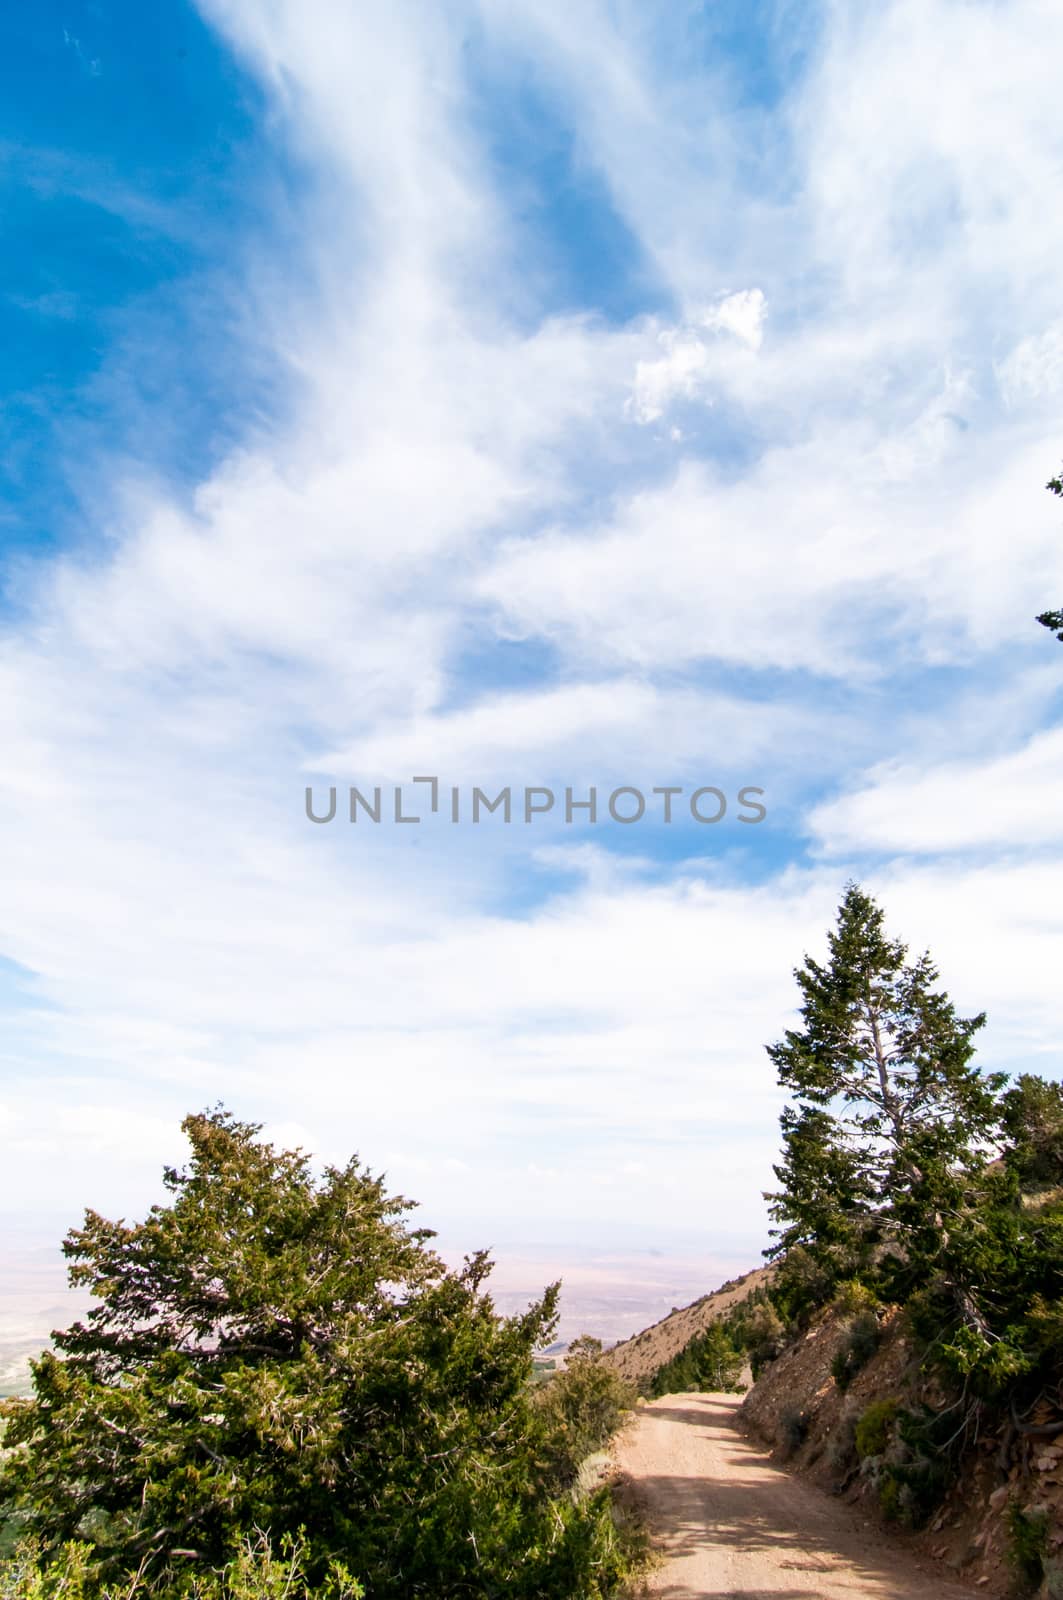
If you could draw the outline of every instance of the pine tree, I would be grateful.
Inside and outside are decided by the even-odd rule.
[[[938,985],[938,973],[928,953],[909,961],[905,945],[886,936],[883,910],[854,883],[846,886],[825,966],[809,956],[795,974],[802,996],[802,1026],[768,1049],[781,1083],[795,1098],[782,1117],[784,1155],[775,1172],[782,1189],[769,1197],[777,1240],[772,1255],[802,1244],[821,1260],[835,1258],[840,1271],[853,1271],[881,1240],[893,1245],[913,1276],[926,1270],[948,1244],[949,1229],[962,1207],[965,1183],[999,1130],[998,1094],[1006,1075],[982,1075],[972,1063],[973,1039],[986,1017],[960,1018]]]
[[[1021,1074],[1003,1097],[1004,1122],[1009,1142],[1004,1159],[1025,1186],[1045,1188],[1063,1183],[1063,1085],[1029,1073]]]

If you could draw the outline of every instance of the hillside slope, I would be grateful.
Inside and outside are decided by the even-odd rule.
[[[805,1333],[766,1368],[741,1405],[739,1420],[794,1470],[858,1506],[876,1522],[890,1521],[895,1537],[940,1560],[965,1581],[990,1596],[1015,1593],[1016,1517],[1034,1542],[1045,1581],[1038,1595],[1063,1596],[1063,1424],[1051,1422],[1058,1411],[1046,1404],[1033,1410],[1024,1432],[1000,1423],[970,1441],[940,1497],[928,1500],[919,1516],[918,1475],[896,1429],[882,1453],[861,1456],[854,1440],[857,1424],[877,1409],[895,1404],[912,1416],[947,1415],[947,1398],[934,1377],[927,1373],[897,1307],[883,1313],[880,1344],[843,1393],[831,1372],[832,1359],[846,1344],[849,1319],[828,1307]],[[909,1532],[905,1489],[889,1503],[891,1465],[899,1475],[893,1481],[917,1486],[914,1508],[918,1532]],[[1023,1592],[1034,1592],[1035,1576]]]
[[[758,1288],[770,1282],[775,1268],[762,1267],[728,1282],[715,1291],[678,1310],[631,1338],[612,1347],[602,1358],[619,1376],[639,1387],[645,1385],[663,1365],[675,1358],[694,1338],[704,1332],[714,1320],[725,1314]]]
[[[1044,1584],[1017,1582],[1019,1591],[1063,1598],[1063,1433],[1052,1426],[1053,1407],[1036,1409],[1025,1430],[989,1427],[960,1454],[937,1493],[922,1471],[928,1462],[906,1445],[898,1419],[950,1415],[951,1407],[943,1386],[925,1367],[899,1307],[881,1307],[876,1345],[842,1390],[832,1372],[833,1359],[850,1346],[855,1316],[835,1303],[819,1310],[808,1327],[766,1366],[737,1411],[738,1424],[770,1446],[775,1459],[851,1505],[868,1537],[892,1543],[899,1561],[928,1559],[944,1568],[940,1589],[951,1594],[950,1581],[975,1586],[963,1592],[1003,1596],[1017,1592],[1015,1521],[1036,1541],[1035,1569],[1044,1574]],[[602,1360],[646,1393],[655,1374],[718,1319],[770,1282],[776,1269],[767,1266],[733,1280],[605,1353]],[[857,1423],[885,1407],[884,1440],[875,1453],[857,1444]],[[652,1413],[665,1425],[678,1403],[674,1395],[638,1412],[644,1434]],[[684,1423],[701,1421],[689,1409],[711,1402],[684,1396]],[[653,1506],[650,1521],[666,1530],[672,1511]],[[697,1473],[690,1473],[688,1487],[694,1493]],[[640,1477],[629,1462],[628,1476]]]
[[[734,1430],[738,1396],[715,1394],[670,1395],[642,1407],[613,1446],[625,1488],[653,1534],[660,1561],[650,1575],[644,1593],[665,1596],[747,1596],[761,1600],[910,1600],[966,1600],[985,1591],[942,1579],[941,1573],[869,1526],[859,1510],[843,1505],[774,1465],[764,1452]]]

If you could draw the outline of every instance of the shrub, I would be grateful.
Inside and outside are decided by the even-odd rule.
[[[825,1449],[827,1463],[836,1476],[843,1477],[853,1465],[856,1458],[855,1432],[856,1416],[851,1410],[845,1408],[840,1415],[837,1423],[827,1438]]]
[[[748,1354],[753,1375],[756,1379],[768,1363],[779,1355],[785,1343],[786,1331],[784,1323],[772,1303],[766,1300],[753,1306],[741,1321],[736,1321],[734,1330]]]
[[[86,1540],[92,1553],[80,1580],[88,1598],[136,1584],[149,1596],[186,1600],[194,1573],[243,1571],[248,1539],[265,1529],[283,1561],[299,1546],[300,1570],[316,1591],[340,1568],[357,1574],[375,1600],[445,1600],[475,1592],[521,1597],[606,1596],[625,1573],[607,1499],[555,1500],[531,1380],[533,1352],[549,1343],[556,1323],[557,1285],[519,1317],[500,1318],[484,1288],[491,1263],[479,1252],[454,1272],[428,1247],[429,1231],[408,1226],[409,1204],[353,1160],[316,1178],[305,1155],[263,1144],[257,1128],[220,1111],[185,1119],[193,1156],[188,1170],[165,1172],[169,1199],[136,1225],[109,1221],[91,1211],[65,1242],[73,1282],[93,1292],[98,1304],[33,1365],[34,1398],[13,1403],[0,1468],[0,1514],[14,1508],[43,1552],[46,1573],[70,1541]]]
[[[898,1402],[894,1397],[871,1403],[861,1415],[855,1426],[854,1438],[857,1452],[861,1459],[883,1455],[891,1439],[899,1407]]]
[[[314,1586],[306,1578],[306,1538],[285,1536],[280,1553],[275,1556],[268,1534],[259,1531],[243,1540],[233,1559],[219,1571],[198,1572],[191,1564],[183,1592],[188,1600],[364,1600],[364,1590],[339,1562],[331,1565]],[[82,1600],[93,1591],[93,1547],[86,1541],[71,1541],[61,1547],[50,1562],[43,1561],[39,1547],[31,1541],[21,1545],[12,1558],[0,1566],[0,1600]],[[135,1575],[129,1584],[101,1591],[106,1600],[133,1600],[151,1591],[143,1579]]]
[[[805,1412],[797,1408],[787,1408],[781,1413],[776,1437],[782,1459],[787,1460],[801,1448],[808,1436],[810,1420]]]
[[[548,1377],[535,1392],[535,1403],[543,1431],[543,1445],[551,1487],[558,1492],[569,1488],[576,1478],[580,1463],[609,1441],[636,1400],[635,1389],[601,1361],[602,1346],[599,1340],[584,1337],[573,1342],[568,1351],[565,1368]]]
[[[843,1315],[852,1316],[862,1313],[876,1311],[881,1303],[873,1290],[858,1278],[849,1278],[840,1284],[833,1300],[833,1307]]]
[[[45,1567],[36,1541],[22,1540],[9,1555],[0,1562],[0,1600],[80,1600],[85,1595],[91,1569],[92,1547],[83,1541],[68,1541],[56,1551],[50,1564]]]
[[[887,1521],[895,1521],[901,1519],[901,1485],[895,1476],[887,1473],[883,1475],[878,1488],[878,1499],[880,1508]]]
[[[940,1504],[951,1479],[949,1464],[942,1459],[917,1455],[905,1461],[887,1464],[884,1482],[880,1494],[884,1494],[887,1482],[895,1484],[897,1489],[895,1514],[911,1528],[921,1528]]]
[[[1038,1587],[1044,1574],[1044,1565],[1047,1554],[1048,1516],[1046,1511],[1040,1508],[1023,1508],[1014,1500],[1008,1508],[1009,1558],[1019,1583],[1030,1591]]]
[[[847,1327],[843,1344],[836,1353],[831,1364],[831,1372],[839,1389],[844,1391],[879,1347],[881,1332],[875,1312],[866,1308],[853,1318]]]
[[[865,1410],[856,1425],[854,1440],[857,1452],[877,1487],[880,1505],[886,1516],[920,1528],[940,1502],[951,1479],[951,1460],[935,1441],[942,1427],[942,1417],[926,1408],[919,1415],[901,1408],[896,1398],[875,1402]]]

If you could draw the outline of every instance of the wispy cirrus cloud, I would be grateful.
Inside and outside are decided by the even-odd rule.
[[[991,1009],[986,1051],[996,1063],[1043,1060],[1061,1023],[1054,979],[1063,858],[1047,795],[1058,791],[1057,702],[1033,615],[1063,590],[1063,538],[1042,484],[1059,451],[1043,399],[1054,392],[1060,223],[1043,203],[1063,138],[1050,62],[1063,22],[1042,4],[825,7],[808,21],[781,7],[740,50],[674,7],[587,6],[579,28],[553,0],[452,8],[210,0],[203,15],[257,83],[273,138],[299,154],[301,241],[258,239],[245,338],[287,379],[285,405],[269,417],[250,408],[214,467],[179,482],[132,465],[77,463],[94,538],[25,573],[2,643],[4,885],[0,948],[26,977],[10,1004],[5,1179],[17,1197],[43,1197],[42,1138],[64,1198],[137,1203],[180,1112],[222,1094],[241,1110],[395,1166],[445,1217],[576,1218],[586,1230],[697,1213],[749,1240],[762,1228],[778,1101],[763,1047],[788,1022],[794,962],[821,938],[846,873],[865,873],[902,935],[932,945],[963,1007]],[[301,813],[307,773],[370,782],[437,770],[463,780],[699,779],[745,768],[769,790],[770,824],[739,844],[654,830],[633,835],[310,828]],[[524,269],[520,242],[549,221],[553,251],[565,247],[564,188],[583,172],[656,275],[653,294],[627,316],[604,310],[613,262],[599,262],[599,304],[549,303],[549,276]],[[529,81],[566,134],[562,156],[527,137],[502,177],[493,142],[514,84]],[[753,96],[750,50],[772,65],[771,90]]]

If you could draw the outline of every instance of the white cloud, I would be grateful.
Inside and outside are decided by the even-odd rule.
[[[904,658],[960,659],[1017,633],[1044,604],[1044,594],[1063,587],[1063,546],[1048,498],[1040,495],[1038,465],[1050,447],[1047,438],[981,477],[973,443],[944,468],[898,479],[898,461],[851,434],[801,450],[775,450],[736,482],[688,461],[669,483],[625,496],[605,524],[577,534],[563,528],[504,549],[494,569],[481,581],[482,593],[497,603],[506,628],[554,637],[576,660],[670,666],[715,658],[752,667],[805,668],[825,676],[878,675]]]
[[[1008,854],[1039,846],[1063,844],[1063,821],[1058,800],[1063,789],[1063,728],[1040,733],[1019,749],[990,759],[948,761],[920,767],[897,764],[871,771],[860,790],[817,807],[810,817],[810,828],[824,849],[836,855],[868,850],[929,854],[989,849]]]
[[[711,331],[727,331],[754,350],[759,349],[763,340],[763,326],[766,313],[766,303],[763,291],[759,287],[726,295],[714,306],[709,308],[700,319],[703,326]]]
[[[637,361],[631,395],[626,403],[626,410],[637,422],[645,424],[659,420],[676,398],[692,399],[697,396],[708,375],[711,359],[710,349],[695,331],[666,329],[657,336],[662,353],[659,357]]]
[[[660,329],[655,336],[661,355],[637,360],[631,392],[624,411],[642,425],[659,420],[674,401],[702,399],[711,406],[710,385],[719,365],[715,357],[712,339],[704,336],[728,333],[755,352],[761,347],[766,306],[762,290],[751,289],[724,296],[684,324]]]
[[[1040,333],[1023,338],[996,367],[997,380],[1006,404],[1012,407],[1031,402],[1042,402],[1047,398],[1057,395],[1063,386],[1063,318]]]
[[[809,874],[791,872],[758,888],[682,876],[672,886],[635,881],[582,885],[525,919],[456,915],[429,930],[410,918],[405,939],[380,948],[349,926],[333,971],[310,972],[327,953],[232,951],[220,984],[214,1071],[236,1109],[267,1114],[297,1107],[311,1149],[325,1132],[338,1157],[355,1150],[426,1202],[429,1220],[452,1213],[457,1193],[470,1214],[516,1222],[538,1214],[582,1219],[588,1227],[607,1215],[671,1230],[674,1206],[746,1228],[758,1226],[761,1190],[770,1185],[779,1098],[763,1047],[787,1026],[797,997],[790,970],[805,949],[821,953],[848,865]],[[961,869],[892,867],[867,879],[886,904],[892,926],[916,946],[931,945],[960,1009],[991,1012],[984,1054],[995,1065],[1050,1063],[1063,1012],[1054,977],[1063,902],[1063,865],[1058,862]],[[105,1208],[116,1197],[147,1193],[161,1157],[167,1118],[153,1113],[148,1143],[140,1123],[108,1110],[130,1096],[129,1083],[97,1089],[97,1105],[58,1120],[32,1077],[12,1084],[25,1126],[4,1175],[6,1185],[24,1186],[35,1168],[34,1138],[47,1138],[53,1175],[62,1162],[62,1188]],[[585,1197],[587,1169],[614,1171],[630,1160],[643,1163],[654,1180],[646,1194],[621,1190],[602,1212]],[[315,1015],[316,995],[347,993],[345,1006]],[[185,1110],[194,1086],[168,1086],[166,1102]],[[530,1166],[558,1171],[546,1201]],[[100,1138],[120,1159],[112,1169],[99,1168]],[[293,1017],[274,999],[287,985]],[[175,984],[168,1011],[182,1005],[182,985]],[[92,1033],[94,1016],[85,1010],[78,1030]],[[405,1143],[398,1155],[391,1141],[399,1128]]]
[[[216,1099],[340,1154],[354,1147],[447,1214],[673,1227],[678,1215],[747,1237],[761,1230],[779,1101],[763,1049],[792,1015],[794,961],[822,941],[844,878],[872,850],[897,857],[870,875],[901,934],[932,946],[961,1005],[991,1010],[986,1054],[997,1063],[1046,1059],[1058,1032],[1059,834],[1046,794],[1060,785],[1058,734],[1010,728],[1014,705],[1048,716],[1049,690],[1027,691],[1035,613],[1063,593],[1058,507],[1040,489],[1060,450],[1034,402],[1056,385],[1061,224],[1046,206],[1058,153],[1058,9],[1039,3],[833,8],[808,83],[757,130],[772,176],[750,168],[750,125],[722,84],[661,63],[662,14],[590,2],[576,30],[568,7],[541,0],[482,10],[488,34],[526,52],[680,312],[616,328],[588,317],[510,320],[521,286],[506,210],[467,107],[461,11],[213,0],[207,11],[268,85],[285,133],[322,175],[299,293],[264,274],[254,284],[256,322],[292,373],[290,420],[232,454],[189,499],[129,471],[97,489],[99,550],[42,567],[3,636],[0,949],[35,977],[5,1043],[5,1183],[12,1201],[135,1205],[149,1190],[183,1112]],[[620,865],[602,849],[439,850],[426,838],[309,829],[301,815],[306,772],[385,778],[447,768],[464,780],[675,766],[677,779],[711,761],[796,787],[801,766],[849,791],[812,817],[832,860],[808,866],[655,860],[650,844]],[[461,660],[506,641],[539,663],[514,686],[469,679]],[[702,405],[663,436],[624,419],[659,420],[681,399]],[[1017,839],[1040,848],[1037,866],[1013,858]],[[1010,735],[980,738],[981,717]]]
[[[802,761],[810,740],[829,729],[837,731],[841,719],[795,706],[756,702],[740,696],[672,685],[660,687],[631,676],[614,675],[603,681],[484,696],[468,709],[429,712],[369,735],[350,747],[316,754],[305,763],[309,773],[350,780],[400,781],[422,773],[468,787],[483,780],[516,786],[550,780],[565,786],[616,783],[669,783],[677,772],[695,772],[705,784],[726,773],[754,783],[757,767],[770,758],[776,778]]]

